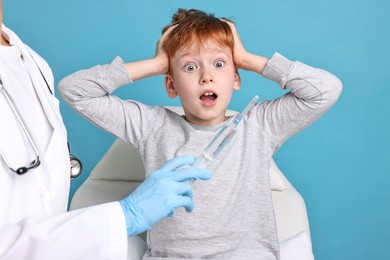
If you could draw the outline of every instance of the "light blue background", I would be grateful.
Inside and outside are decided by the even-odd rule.
[[[388,247],[390,243],[390,166],[389,137],[390,123],[388,95],[390,66],[390,18],[390,5],[388,0],[372,0],[350,1],[342,0],[314,1],[306,0],[284,1],[280,0],[266,1],[227,0],[223,1],[193,1],[69,0],[65,1],[43,0],[3,0],[5,24],[19,34],[21,38],[46,59],[52,68],[57,82],[63,77],[77,70],[109,62],[118,54],[128,62],[152,57],[161,30],[170,20],[171,14],[179,7],[200,9],[234,19],[247,50],[268,57],[277,51],[293,60],[298,60],[330,71],[342,80],[344,88],[342,95],[337,104],[322,118],[313,125],[288,141],[275,156],[276,162],[305,199],[309,214],[315,257],[319,260],[369,260],[390,259]],[[61,108],[68,131],[72,152],[80,157],[84,164],[84,175],[72,183],[72,194],[76,190],[111,144],[114,138],[81,118],[62,103]],[[242,89],[234,95],[230,109],[241,110],[254,94],[259,94],[262,99],[274,98],[284,93],[277,85],[253,73],[241,72],[243,83]],[[122,89],[116,93],[124,98],[133,98],[149,104],[179,105],[179,100],[169,100],[163,86],[163,77],[159,76],[137,82],[130,88]]]

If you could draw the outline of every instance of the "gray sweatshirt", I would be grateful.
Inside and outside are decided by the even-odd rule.
[[[191,214],[186,213],[184,209],[177,209],[173,217],[164,219],[147,232],[148,250],[143,259],[249,259],[270,260],[279,259],[279,248],[268,171],[273,154],[287,139],[312,123],[327,111],[338,99],[342,88],[339,79],[323,70],[310,67],[299,62],[291,62],[276,52],[264,69],[263,76],[277,82],[281,88],[291,90],[276,100],[261,102],[253,108],[244,122],[239,125],[238,132],[217,158],[208,166],[213,175],[210,181],[194,181],[193,186],[193,197],[195,208]],[[149,174],[161,167],[166,161],[180,155],[199,155],[217,131],[223,124],[208,126],[193,125],[180,116],[160,106],[150,106],[131,100],[123,100],[111,94],[115,89],[132,82],[125,69],[123,61],[117,57],[110,65],[97,65],[90,69],[77,72],[63,79],[59,84],[59,90],[65,101],[76,111],[98,126],[127,142],[133,144],[139,151],[144,162],[146,173]]]

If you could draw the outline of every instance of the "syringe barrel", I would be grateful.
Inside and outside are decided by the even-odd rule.
[[[229,122],[223,126],[214,138],[209,144],[202,152],[195,163],[194,162],[193,167],[206,167],[208,163],[215,159],[223,149],[229,142],[236,132],[236,126]]]

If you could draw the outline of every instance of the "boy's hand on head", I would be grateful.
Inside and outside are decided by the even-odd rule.
[[[245,65],[246,58],[249,54],[246,50],[241,40],[238,32],[235,26],[232,22],[222,19],[221,20],[227,23],[230,27],[234,37],[234,44],[233,57],[235,65],[239,68],[243,69],[247,69]]]
[[[125,64],[126,71],[127,71],[130,78],[134,81],[149,77],[163,74],[167,74],[169,70],[169,58],[167,54],[163,48],[163,44],[166,38],[174,27],[172,27],[167,30],[163,34],[158,41],[156,47],[156,52],[154,57],[149,59],[141,60],[139,61],[129,62]]]
[[[253,71],[262,74],[263,71],[268,61],[268,58],[257,55],[247,52],[241,40],[238,32],[235,26],[232,22],[222,19],[221,19],[229,25],[232,31],[234,39],[234,45],[233,56],[234,62],[237,68],[244,69],[244,70]]]
[[[166,53],[164,49],[162,48],[163,42],[164,42],[166,38],[175,26],[172,26],[164,32],[164,33],[160,38],[157,43],[156,48],[155,58],[154,58],[157,62],[159,67],[160,65],[161,67],[161,74],[165,74],[168,72],[169,68],[169,58]]]

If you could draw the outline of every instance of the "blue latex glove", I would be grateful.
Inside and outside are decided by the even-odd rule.
[[[147,230],[162,219],[173,214],[173,212],[176,208],[185,207],[187,212],[191,212],[194,206],[192,199],[192,186],[185,181],[191,180],[206,180],[211,178],[211,173],[206,169],[190,167],[175,170],[181,167],[195,163],[195,158],[191,156],[184,156],[182,157],[177,157],[169,161],[162,167],[158,170],[150,175],[144,182],[140,184],[134,192],[124,199],[120,201],[122,207],[125,215],[128,236],[139,234]]]

